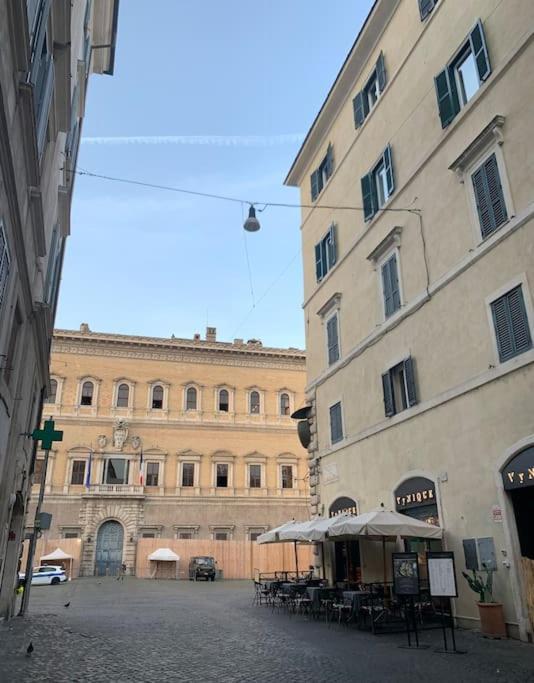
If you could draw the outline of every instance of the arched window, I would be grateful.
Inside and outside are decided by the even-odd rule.
[[[152,391],[152,409],[163,409],[163,395],[164,397],[163,387],[157,384]]]
[[[129,387],[127,384],[123,383],[118,386],[116,406],[119,407],[128,407],[129,403]]]
[[[288,394],[283,392],[280,396],[280,414],[283,415],[289,415],[290,413],[290,399]]]
[[[197,410],[197,390],[193,387],[188,387],[186,394],[186,410]]]
[[[92,382],[87,381],[82,384],[81,401],[81,405],[86,406],[90,406],[93,404],[94,386]]]
[[[229,394],[226,389],[222,389],[219,393],[218,410],[224,412],[229,412]]]
[[[250,414],[259,414],[260,410],[260,394],[256,391],[252,391],[250,394]]]
[[[56,403],[57,391],[58,385],[56,380],[51,378],[50,383],[50,392],[45,402],[48,403],[54,404]]]

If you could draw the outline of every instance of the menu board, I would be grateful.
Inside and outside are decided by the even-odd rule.
[[[392,557],[393,567],[393,571],[394,591],[396,595],[415,596],[419,595],[420,590],[419,585],[419,577],[418,558],[417,553],[393,553]]]
[[[456,582],[455,568],[454,561],[454,554],[451,552],[427,552],[428,573],[430,592],[431,596],[436,597],[458,597]]]

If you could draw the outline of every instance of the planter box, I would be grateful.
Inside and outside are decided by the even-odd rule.
[[[503,605],[500,603],[485,603],[477,602],[480,618],[482,635],[494,638],[507,638],[506,627],[504,617]]]

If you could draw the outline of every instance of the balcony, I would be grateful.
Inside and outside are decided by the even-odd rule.
[[[140,497],[144,496],[144,486],[140,485],[118,484],[94,484],[82,495],[93,496],[104,496],[127,497]]]

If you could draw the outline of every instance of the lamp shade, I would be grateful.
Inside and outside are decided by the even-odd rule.
[[[259,221],[256,217],[255,207],[251,205],[249,209],[249,213],[248,217],[245,221],[243,226],[246,231],[251,232],[255,232],[260,229],[260,225]]]

